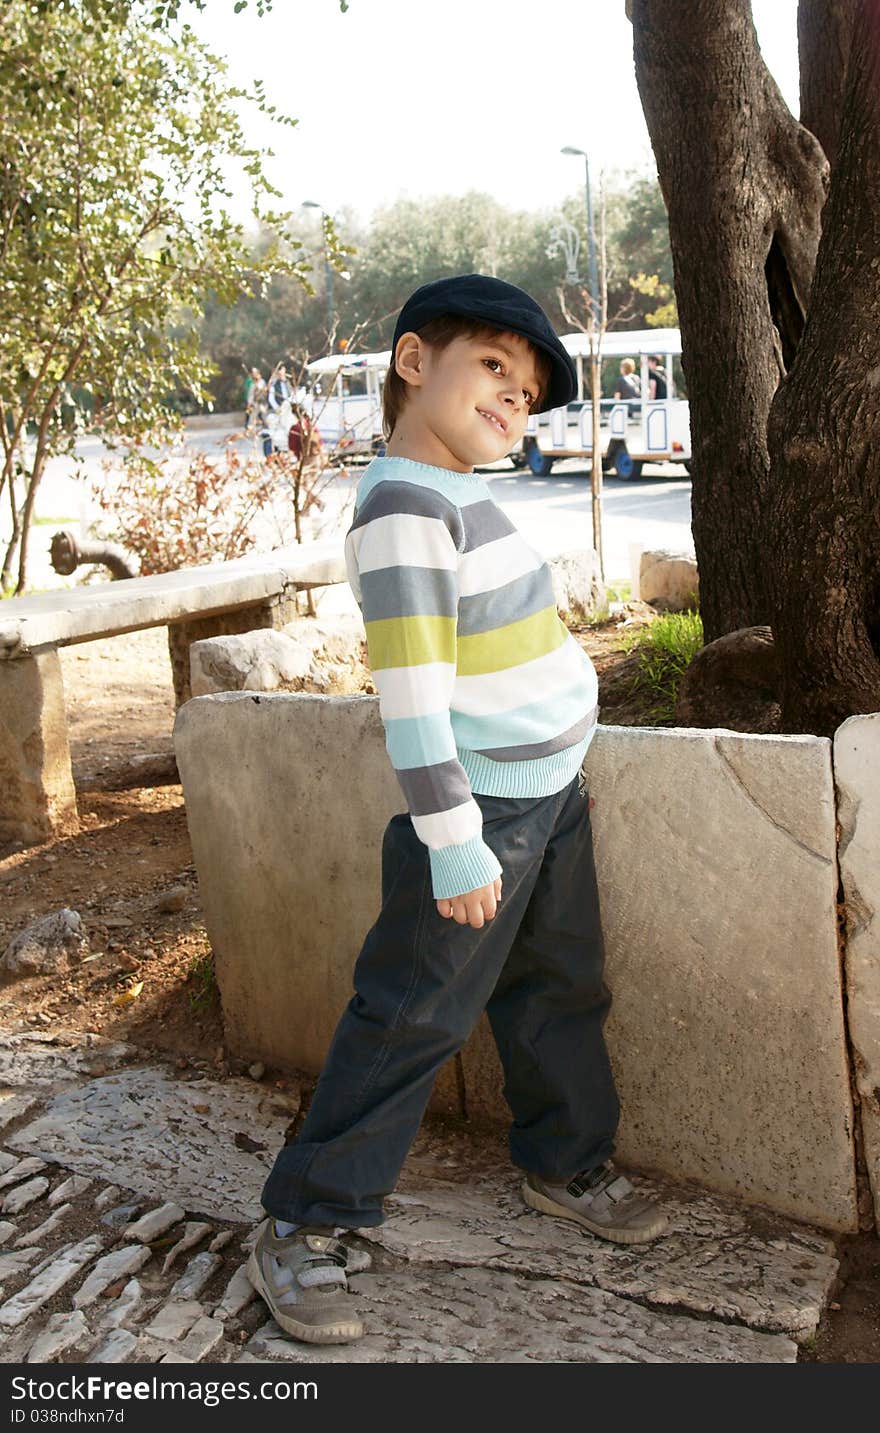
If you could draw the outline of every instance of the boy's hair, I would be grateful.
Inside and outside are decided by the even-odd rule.
[[[419,336],[432,346],[441,350],[460,337],[470,338],[475,337],[497,338],[502,331],[490,324],[474,319],[454,314],[446,314],[430,321],[419,330]],[[408,386],[395,370],[393,353],[392,361],[384,381],[382,397],[383,423],[383,433],[386,441],[391,437],[406,400]],[[551,376],[551,363],[549,357],[540,350],[530,344],[542,390],[546,392]]]
[[[635,362],[630,358],[626,358],[621,361],[620,368],[621,372],[628,375],[633,373],[635,370]]]

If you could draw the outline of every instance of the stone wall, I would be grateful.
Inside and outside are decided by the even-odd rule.
[[[830,742],[820,738],[601,727],[587,760],[613,1008],[607,1036],[624,1107],[618,1151],[623,1162],[745,1198],[833,1230],[857,1228],[854,1125],[838,931],[835,805]],[[379,909],[379,839],[389,816],[404,806],[385,752],[377,698],[234,693],[191,700],[178,712],[175,740],[208,930],[215,954],[229,1048],[276,1065],[319,1071],[338,1015],[351,994],[351,971],[363,937]],[[507,1123],[494,1046],[483,1022],[438,1082],[436,1101],[477,1121]],[[876,1031],[876,1006],[861,1017]]]

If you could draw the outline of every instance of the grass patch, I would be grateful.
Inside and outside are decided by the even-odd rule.
[[[205,1007],[214,1003],[219,999],[219,994],[214,965],[214,957],[205,937],[205,949],[193,958],[188,969],[186,979],[191,988],[189,994],[189,1001],[193,1008]]]
[[[626,641],[626,652],[638,652],[639,664],[632,690],[644,693],[650,704],[645,713],[647,718],[661,724],[673,723],[680,678],[704,643],[702,621],[699,612],[663,614],[649,625],[632,634]]]

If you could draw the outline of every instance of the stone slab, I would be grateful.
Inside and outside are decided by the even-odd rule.
[[[312,1347],[291,1343],[272,1320],[260,1328],[246,1346],[245,1357],[289,1363],[524,1363],[795,1363],[798,1348],[793,1340],[711,1320],[686,1317],[646,1308],[597,1289],[586,1289],[568,1281],[519,1275],[481,1267],[435,1270],[417,1266],[398,1271],[361,1274],[350,1283],[367,1328],[363,1339],[343,1347]]]
[[[593,1237],[567,1222],[529,1211],[520,1197],[520,1176],[498,1170],[468,1184],[466,1201],[460,1184],[406,1173],[396,1193],[385,1202],[389,1217],[381,1228],[361,1231],[363,1238],[410,1264],[452,1264],[485,1267],[594,1287],[657,1308],[680,1309],[692,1315],[737,1322],[764,1332],[781,1332],[800,1340],[813,1334],[839,1267],[830,1243],[814,1230],[798,1230],[771,1216],[749,1217],[739,1205],[637,1179],[638,1185],[659,1197],[669,1216],[669,1230],[650,1246],[618,1247]]]
[[[831,1230],[857,1228],[853,1120],[837,929],[836,819],[830,741],[810,736],[757,736],[728,732],[601,727],[586,757],[610,983],[615,998],[606,1031],[623,1109],[618,1149],[623,1161],[745,1198]]]
[[[95,1067],[102,1066],[106,1070],[120,1066],[135,1053],[133,1048],[121,1042],[111,1041],[90,1033],[60,1030],[52,1033],[20,1032],[0,1034],[0,1083],[43,1090],[86,1079]]]
[[[342,542],[336,538],[250,555],[228,562],[181,569],[174,572],[121,580],[96,586],[59,590],[7,600],[0,614],[0,659],[16,659],[37,648],[74,643],[251,605],[298,587],[318,586],[346,581]]]
[[[751,736],[728,732],[601,727],[588,755],[600,892],[614,1002],[606,1033],[624,1108],[618,1150],[626,1163],[741,1197],[831,1229],[857,1228],[853,1119],[837,940],[835,813],[829,742],[822,738]],[[177,714],[175,742],[209,936],[214,950],[228,1044],[236,1054],[291,1068],[320,1070],[336,1021],[350,996],[353,962],[380,905],[380,839],[388,817],[404,805],[385,751],[377,698],[234,693],[196,699]],[[507,1123],[497,1058],[484,1022],[461,1054],[464,1100],[471,1119]]]
[[[9,1147],[59,1163],[76,1173],[97,1178],[112,1178],[142,1196],[176,1202],[188,1211],[228,1221],[251,1222],[261,1216],[260,1193],[291,1116],[284,1098],[246,1079],[178,1081],[165,1069],[148,1066],[94,1079],[86,1086],[56,1094],[43,1114],[8,1139]]]
[[[243,1058],[258,1057],[273,1065],[319,1070],[338,1016],[351,994],[351,972],[357,952],[378,908],[381,832],[389,817],[405,805],[387,759],[377,701],[369,696],[338,696],[228,693],[196,698],[179,711],[174,728],[175,751],[183,783],[200,892],[222,997],[227,1045]]]
[[[880,778],[880,714],[854,716],[841,724],[834,737],[834,765],[840,827],[840,863],[846,910],[846,940],[845,963],[849,1027],[854,1056],[854,1078],[860,1102],[860,1117],[876,1227],[880,1233]]]

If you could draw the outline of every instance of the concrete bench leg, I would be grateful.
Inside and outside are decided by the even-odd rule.
[[[78,829],[79,823],[71,767],[61,665],[55,649],[0,662],[0,845],[15,843],[27,845]]]
[[[293,594],[289,596],[274,597],[252,606],[232,610],[197,619],[176,622],[168,626],[168,641],[174,687],[176,707],[191,699],[189,648],[193,642],[217,636],[241,634],[260,629],[279,630],[298,616],[296,598]]]

